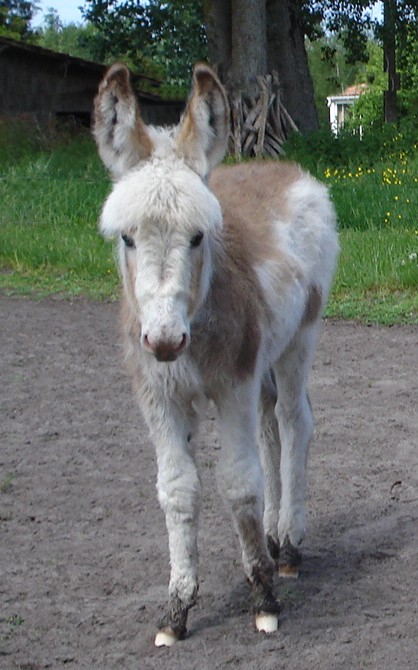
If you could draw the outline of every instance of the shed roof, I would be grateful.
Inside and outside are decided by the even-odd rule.
[[[0,56],[7,50],[12,50],[43,57],[50,60],[54,60],[63,64],[72,66],[100,74],[104,73],[109,65],[73,56],[67,53],[60,52],[6,37],[0,35]],[[148,84],[157,87],[161,85],[161,81],[157,79],[140,74],[131,73],[132,82],[138,92],[145,98],[158,100],[159,96],[141,90],[141,83]]]

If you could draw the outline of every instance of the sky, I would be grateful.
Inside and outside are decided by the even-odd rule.
[[[36,0],[41,9],[35,16],[31,24],[35,27],[40,26],[43,22],[43,15],[46,14],[48,9],[52,7],[57,10],[61,21],[65,24],[72,22],[75,23],[82,23],[82,16],[78,7],[84,5],[84,0]]]
[[[48,8],[52,7],[57,10],[61,21],[65,24],[72,22],[77,23],[82,23],[82,16],[78,7],[84,5],[84,0],[37,0],[37,4],[41,6],[41,10],[36,14],[32,24],[35,28],[39,26],[43,23],[43,15],[47,12]],[[373,15],[380,19],[382,10],[381,8],[382,2],[375,2],[376,6]]]

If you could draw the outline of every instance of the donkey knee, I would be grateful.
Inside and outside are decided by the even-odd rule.
[[[258,501],[261,510],[263,494],[263,473],[260,461],[256,453],[252,453],[233,462],[228,461],[220,464],[217,473],[217,480],[218,488],[222,496],[228,503],[231,507],[240,506],[243,501],[253,500]]]
[[[158,476],[157,485],[158,500],[162,509],[166,515],[171,514],[185,520],[189,517],[195,517],[198,510],[201,492],[201,483],[195,467],[185,464],[182,469],[182,472],[173,473],[159,472]]]

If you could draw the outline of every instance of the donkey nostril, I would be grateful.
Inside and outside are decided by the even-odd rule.
[[[179,353],[185,349],[188,343],[189,339],[187,335],[187,333],[183,333],[180,344],[179,343],[175,349],[176,353]]]
[[[181,342],[180,343],[176,348],[176,352],[180,352],[181,351],[186,347],[187,343],[187,334],[185,333],[183,333]]]
[[[142,339],[143,345],[145,348],[151,351],[153,351],[153,347],[150,342],[147,334],[144,334]]]

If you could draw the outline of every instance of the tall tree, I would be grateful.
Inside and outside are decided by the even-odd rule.
[[[185,94],[188,88],[193,62],[207,58],[206,39],[201,2],[196,0],[172,0],[168,2],[161,0],[85,0],[85,5],[82,11],[84,18],[98,29],[90,37],[90,47],[96,54],[97,58],[106,62],[117,59],[122,59],[133,69],[145,70],[150,74],[158,75],[170,86]]]
[[[305,46],[305,27],[300,9],[300,0],[267,0],[267,43],[268,71],[277,70],[284,100],[287,109],[299,128],[302,132],[317,129],[319,124],[315,101],[313,83],[309,68],[307,52]]]
[[[32,2],[25,0],[0,0],[0,34],[13,38],[22,40],[26,39],[32,34],[31,21],[35,13],[39,8],[36,2]]]
[[[302,131],[313,130],[318,127],[318,119],[316,111],[313,88],[304,41],[305,37],[305,25],[302,19],[300,0],[211,0],[205,0],[204,7],[210,60],[217,65],[220,74],[233,92],[240,90],[247,96],[253,96],[257,77],[277,70],[285,106]]]
[[[256,77],[267,72],[266,11],[265,0],[231,0],[231,72],[230,85],[233,90],[243,90],[249,95],[253,95],[257,92]]]

